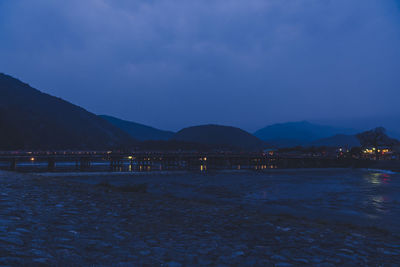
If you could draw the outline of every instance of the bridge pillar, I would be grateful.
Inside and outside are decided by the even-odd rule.
[[[17,167],[17,160],[16,159],[12,159],[10,165],[10,170],[15,171],[16,171]]]
[[[118,170],[118,169],[123,167],[123,161],[120,159],[119,159],[113,158],[115,159],[110,159],[110,169],[113,170]]]
[[[55,160],[51,158],[49,159],[48,160],[48,171],[53,171],[55,168]]]
[[[129,165],[129,170],[132,171],[134,170],[134,161],[135,160],[131,159]]]
[[[90,160],[88,159],[82,158],[80,162],[80,169],[83,170],[89,167],[90,167]]]
[[[111,158],[110,160],[110,169],[113,170],[114,168],[114,162]]]

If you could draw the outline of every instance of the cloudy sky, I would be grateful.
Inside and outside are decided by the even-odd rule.
[[[208,123],[228,124],[254,130],[270,123],[308,119],[313,120],[362,118],[400,114],[400,1],[395,0],[94,0],[0,0],[0,71],[18,78],[45,92],[61,97],[98,114],[108,114],[166,129],[176,130],[185,126]]]

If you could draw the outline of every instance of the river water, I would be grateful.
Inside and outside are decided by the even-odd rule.
[[[398,224],[400,217],[400,174],[376,170],[348,169],[294,169],[289,170],[247,171],[215,171],[197,172],[179,171],[115,173],[107,172],[45,173],[23,174],[0,171],[1,189],[0,266],[10,266],[52,265],[113,266],[305,266],[400,266],[400,232]]]
[[[239,171],[224,171],[203,173],[183,172],[172,172],[129,175],[123,174],[94,174],[84,177],[78,173],[74,176],[68,173],[69,178],[86,183],[96,183],[105,182],[119,186],[147,183],[150,192],[160,194],[170,194],[184,198],[205,199],[215,201],[230,201],[257,208],[264,212],[274,214],[309,218],[321,221],[335,222],[356,225],[370,226],[400,233],[399,221],[400,217],[400,174],[381,170],[353,169],[295,169],[293,170],[272,170],[263,172]]]
[[[315,170],[313,171],[287,172],[266,175],[248,188],[250,192],[245,196],[246,201],[262,203],[268,209],[276,213],[287,213],[299,216],[312,217],[316,219],[334,221],[359,225],[371,226],[400,232],[399,222],[400,216],[400,174],[376,170]]]

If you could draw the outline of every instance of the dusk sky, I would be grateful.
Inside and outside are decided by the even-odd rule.
[[[271,123],[301,120],[321,120],[363,118],[400,114],[400,1],[394,0],[149,0],[69,0],[65,1],[47,0],[0,0],[0,71],[18,78],[36,88],[69,101],[97,114],[106,114],[164,129],[175,130],[188,126],[209,123],[237,126],[252,131]]]

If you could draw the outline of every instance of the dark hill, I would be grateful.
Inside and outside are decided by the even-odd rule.
[[[396,139],[392,138],[388,136],[385,128],[381,127],[377,127],[377,128],[367,131],[360,133],[356,135],[358,139],[363,147],[380,147],[378,146],[392,147],[400,145],[400,141]]]
[[[242,149],[254,150],[261,149],[266,145],[263,141],[243,130],[238,128],[226,126],[212,125],[203,125],[201,126],[197,126],[186,128],[181,130],[172,137],[173,140],[188,142],[195,142],[203,144],[212,145],[221,145],[239,148]]]
[[[219,151],[232,150],[232,146],[202,144],[194,142],[187,142],[175,140],[150,140],[141,142],[138,146],[138,151],[144,151],[149,152],[147,151],[168,152],[178,152],[176,151],[185,152],[212,152]]]
[[[359,146],[368,147],[377,147],[381,146],[388,147],[393,147],[399,145],[400,143],[399,141],[391,137],[386,134],[386,129],[382,127],[379,127],[374,129],[360,133],[356,135],[343,135],[341,134],[330,137],[317,140],[310,143],[311,146],[320,146],[341,147],[339,146],[346,147],[361,147]]]
[[[127,147],[133,145],[134,141],[129,135],[101,118],[87,111],[82,108],[60,99],[41,92],[18,80],[4,74],[0,74],[0,150],[35,149],[47,149],[51,150],[62,149],[101,149],[123,147]]]
[[[127,133],[132,137],[136,139],[141,141],[158,140],[167,140],[171,138],[174,134],[173,132],[160,130],[152,127],[137,123],[123,120],[111,116],[103,115],[99,115],[104,119]]]
[[[255,132],[254,135],[263,140],[271,144],[275,145],[279,147],[288,147],[300,145],[306,145],[311,142],[319,139],[326,138],[333,136],[337,134],[355,134],[357,131],[350,129],[338,128],[334,127],[315,124],[305,121],[299,122],[292,122],[276,124],[271,125],[261,129]]]

